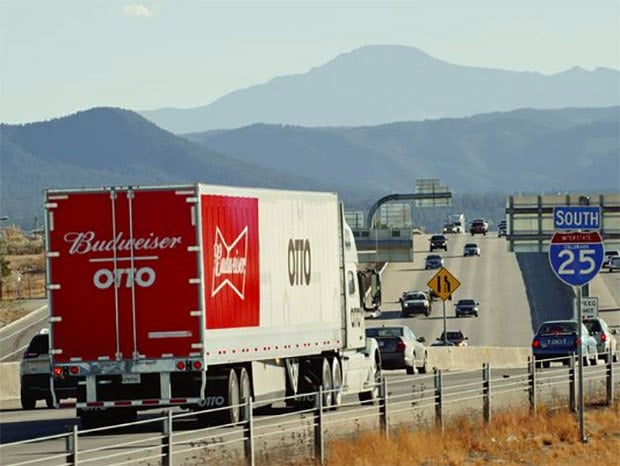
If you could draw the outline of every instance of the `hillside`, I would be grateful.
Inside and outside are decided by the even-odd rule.
[[[206,149],[161,129],[133,112],[111,108],[97,108],[59,119],[24,125],[0,125],[0,163],[2,168],[0,178],[0,211],[9,217],[9,221],[30,229],[34,222],[41,226],[43,190],[47,188],[71,188],[117,185],[167,184],[195,182],[266,187],[326,189],[324,185],[300,176],[284,176],[280,173],[245,162],[232,159],[213,150]]]
[[[526,109],[503,113],[484,114],[471,117],[395,123],[374,126],[349,128],[337,127],[308,128],[299,126],[258,124],[238,129],[212,131],[185,135],[189,140],[239,160],[291,174],[300,174],[339,186],[364,186],[371,190],[393,192],[411,192],[417,178],[438,178],[456,192],[540,192],[576,190],[620,190],[620,107],[609,108],[542,110]]]
[[[544,75],[540,73],[472,67],[451,64],[433,57],[416,48],[396,45],[372,45],[359,48],[343,54],[302,74],[276,77],[267,82],[232,92],[207,105],[185,109],[167,108],[139,112],[145,117],[162,127],[179,134],[220,128],[231,129],[258,123],[309,126],[366,126],[402,121],[415,121],[431,118],[464,117],[482,113],[528,108],[549,109],[571,107],[602,107],[620,104],[620,71],[603,68],[588,71],[577,67],[552,75]]]

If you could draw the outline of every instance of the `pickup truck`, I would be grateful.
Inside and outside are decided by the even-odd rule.
[[[483,219],[477,219],[473,220],[470,226],[470,232],[472,236],[476,234],[482,234],[486,236],[486,235],[488,231],[488,223]]]
[[[401,299],[401,314],[403,317],[407,317],[413,314],[420,313],[429,316],[430,314],[432,305],[428,295],[425,291],[413,291],[405,294]]]

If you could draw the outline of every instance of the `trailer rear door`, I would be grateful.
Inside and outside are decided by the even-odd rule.
[[[52,344],[57,362],[173,357],[187,357],[192,351],[192,345],[201,342],[201,323],[196,222],[195,189],[124,189],[71,192],[48,192],[47,203],[49,298],[52,327]]]

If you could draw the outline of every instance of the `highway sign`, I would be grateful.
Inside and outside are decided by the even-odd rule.
[[[602,266],[604,255],[604,248],[600,234],[596,232],[579,232],[571,233],[555,232],[551,240],[548,257],[551,266],[558,279],[571,286],[582,286],[594,278]]]
[[[581,302],[582,319],[589,318],[598,318],[598,297],[583,297],[582,295]]]
[[[439,298],[445,302],[460,285],[460,283],[446,268],[442,267],[431,279],[427,284],[428,287],[434,291]]]
[[[554,206],[553,214],[554,230],[600,230],[601,211],[599,206]]]

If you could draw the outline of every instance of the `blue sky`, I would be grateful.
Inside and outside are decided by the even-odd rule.
[[[394,44],[414,46],[443,61],[471,66],[556,73],[577,65],[590,70],[599,66],[620,69],[620,0],[412,0],[399,2],[362,0],[324,1],[269,1],[147,0],[139,1],[101,0],[0,0],[0,123],[23,123],[58,117],[97,106],[111,106],[137,110],[150,110],[163,107],[195,107],[207,104],[232,91],[267,81],[276,76],[303,73],[332,59],[339,54],[368,44]]]

